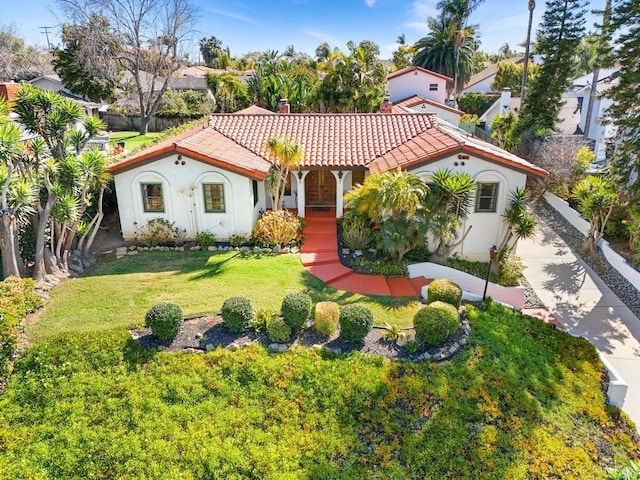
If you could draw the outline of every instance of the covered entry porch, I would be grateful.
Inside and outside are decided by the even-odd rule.
[[[292,174],[295,179],[297,198],[296,207],[300,216],[305,217],[307,208],[320,207],[327,207],[335,210],[336,218],[341,218],[344,213],[344,203],[343,198],[345,194],[357,185],[363,183],[365,176],[365,169],[353,170],[342,170],[315,169],[311,170],[302,170]]]

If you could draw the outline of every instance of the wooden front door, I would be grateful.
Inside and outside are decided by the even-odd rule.
[[[305,198],[307,206],[336,206],[336,180],[333,174],[329,171],[310,171],[305,178]]]

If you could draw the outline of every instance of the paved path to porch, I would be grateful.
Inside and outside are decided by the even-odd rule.
[[[405,277],[389,278],[379,275],[362,275],[341,264],[338,253],[336,215],[335,208],[327,211],[317,211],[308,207],[305,212],[305,219],[306,225],[303,232],[304,239],[301,249],[301,260],[307,271],[334,288],[352,293],[395,296],[419,296],[422,286],[426,285],[431,281],[422,277],[411,279]]]
[[[558,321],[569,333],[587,338],[613,367],[628,385],[626,398],[622,407],[630,416],[640,431],[640,321],[626,306],[582,260],[576,257],[568,246],[548,225],[539,224],[534,237],[530,239],[519,241],[517,251],[526,267],[524,274],[541,301],[548,309],[552,317]]]

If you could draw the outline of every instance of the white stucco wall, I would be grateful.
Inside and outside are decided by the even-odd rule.
[[[184,156],[178,159],[178,155],[174,154],[114,175],[123,238],[127,240],[135,238],[136,225],[143,226],[152,218],[165,218],[186,231],[189,239],[199,232],[207,231],[213,233],[217,239],[225,239],[236,233],[247,235],[251,233],[253,223],[260,210],[266,209],[264,182],[258,182],[258,202],[254,207],[252,179]],[[202,183],[220,183],[224,184],[225,213],[206,213],[204,207],[204,199]],[[162,183],[164,212],[144,212],[141,183]]]
[[[391,102],[396,102],[415,95],[443,104],[445,103],[447,93],[446,90],[446,80],[420,71],[415,70],[406,74],[395,77],[388,80],[388,85]],[[437,91],[430,91],[430,85],[431,83],[439,85]]]
[[[440,118],[456,126],[458,126],[461,115],[457,113],[451,111],[444,108],[440,108],[436,106],[424,102],[411,108],[414,112],[419,113],[434,113]]]
[[[491,75],[485,79],[470,86],[466,88],[462,89],[461,94],[464,94],[469,92],[480,93],[486,93],[493,92],[493,88],[492,90],[491,85],[495,78],[495,75]]]
[[[465,232],[471,225],[471,230],[462,245],[455,250],[461,257],[471,260],[487,261],[490,247],[500,244],[504,235],[505,229],[502,219],[502,215],[507,207],[509,194],[517,187],[524,187],[526,182],[526,175],[492,162],[473,157],[465,160],[459,160],[456,155],[410,170],[410,172],[422,176],[428,184],[431,173],[441,168],[447,168],[453,172],[465,172],[469,174],[479,183],[498,183],[498,190],[496,208],[496,212],[475,212],[475,196],[472,208],[472,212],[460,231]],[[430,245],[430,249],[434,249],[436,245]],[[456,161],[458,165],[454,165]]]

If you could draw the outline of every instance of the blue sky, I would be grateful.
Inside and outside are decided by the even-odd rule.
[[[227,0],[194,0],[199,10],[199,19],[193,39],[214,35],[230,47],[232,55],[239,55],[251,51],[277,50],[282,51],[292,43],[297,50],[312,54],[320,43],[325,41],[344,50],[347,41],[374,40],[381,48],[383,58],[390,57],[398,35],[404,33],[408,42],[414,42],[426,33],[426,18],[435,14],[436,0]],[[485,0],[471,18],[471,22],[480,26],[482,51],[495,52],[506,42],[513,48],[525,39],[528,15],[528,0]],[[58,42],[59,25],[63,20],[50,0],[6,0],[0,14],[0,24],[13,24],[19,34],[31,44],[46,45],[45,36],[40,33],[39,26],[54,27],[53,43]],[[534,31],[544,12],[544,1],[538,0],[534,16]],[[593,0],[590,8],[602,8],[605,0]],[[593,24],[590,19],[588,29]]]

